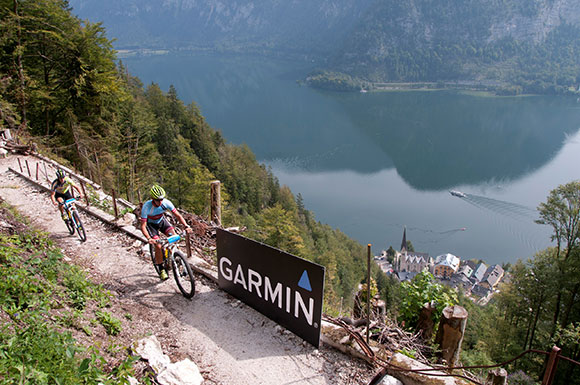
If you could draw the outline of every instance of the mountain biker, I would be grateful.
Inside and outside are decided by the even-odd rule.
[[[58,205],[62,218],[65,222],[68,219],[63,207],[63,203],[67,200],[73,198],[72,189],[76,190],[80,199],[82,194],[79,188],[75,184],[72,179],[68,177],[63,169],[59,168],[56,172],[57,177],[51,184],[51,200],[54,205]]]
[[[141,231],[147,239],[149,243],[155,245],[155,262],[157,266],[161,280],[165,280],[169,277],[162,265],[163,263],[162,246],[158,241],[160,231],[167,236],[174,235],[174,229],[163,214],[169,210],[185,228],[187,233],[192,231],[183,217],[177,210],[171,201],[166,198],[165,190],[160,185],[153,185],[150,191],[151,199],[144,203],[141,212]]]

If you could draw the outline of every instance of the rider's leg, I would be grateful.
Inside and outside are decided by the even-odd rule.
[[[155,263],[159,265],[163,263],[163,253],[162,246],[160,243],[156,243],[155,246]]]
[[[62,218],[65,219],[65,214],[63,205],[64,201],[63,198],[59,197],[56,198],[56,199],[58,203],[58,207]]]

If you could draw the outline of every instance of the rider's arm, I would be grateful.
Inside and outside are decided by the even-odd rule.
[[[152,238],[149,233],[147,229],[147,221],[145,220],[146,221],[141,220],[141,228],[140,228],[143,234],[149,242]]]
[[[82,196],[83,196],[81,191],[77,186],[73,184],[72,187],[77,191],[79,199],[80,198],[82,198]]]
[[[173,210],[172,212],[173,214],[178,220],[186,229],[186,230],[190,229],[190,227],[187,223],[183,217],[177,210]]]

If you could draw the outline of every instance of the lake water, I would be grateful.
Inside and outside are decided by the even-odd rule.
[[[195,101],[210,124],[221,131],[230,142],[248,144],[260,161],[271,166],[281,182],[302,195],[306,207],[314,212],[318,220],[339,229],[364,244],[371,243],[375,254],[391,246],[399,250],[404,226],[415,250],[435,255],[449,252],[464,258],[481,258],[490,263],[512,262],[530,257],[537,251],[550,245],[550,229],[534,223],[537,205],[545,200],[549,191],[561,184],[580,178],[580,103],[574,98],[552,97],[487,97],[447,91],[344,93],[322,92],[296,83],[317,63],[292,62],[253,57],[200,55],[190,56],[167,55],[122,59],[132,74],[139,76],[146,85],[154,81],[166,91],[172,83],[185,103]],[[449,189],[466,193],[464,198],[452,196]]]

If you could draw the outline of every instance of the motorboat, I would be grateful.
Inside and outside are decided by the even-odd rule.
[[[466,194],[462,192],[454,190],[449,190],[450,194],[457,197],[464,198],[466,197]]]

